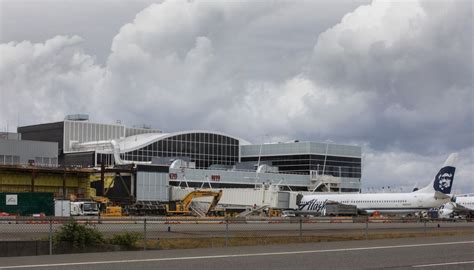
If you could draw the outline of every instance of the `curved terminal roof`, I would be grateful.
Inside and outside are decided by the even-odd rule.
[[[247,145],[251,144],[247,141],[237,137],[231,136],[227,134],[218,132],[211,131],[195,130],[187,131],[169,133],[148,133],[130,136],[123,139],[117,141],[120,147],[120,152],[122,153],[136,150],[144,147],[148,145],[161,140],[179,135],[195,133],[204,133],[220,135],[232,138],[239,141],[239,145]]]

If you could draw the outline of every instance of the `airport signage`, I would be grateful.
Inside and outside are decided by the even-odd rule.
[[[6,205],[18,205],[18,195],[14,194],[7,194],[6,197]]]

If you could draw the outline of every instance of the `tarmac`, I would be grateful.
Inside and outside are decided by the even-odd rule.
[[[474,269],[474,235],[459,236],[387,239],[379,240],[364,240],[335,242],[236,247],[177,250],[168,250],[129,252],[98,253],[40,256],[0,258],[0,269],[111,269],[115,270],[128,269],[204,269],[208,270],[219,269],[259,269],[264,270],[273,269]]]

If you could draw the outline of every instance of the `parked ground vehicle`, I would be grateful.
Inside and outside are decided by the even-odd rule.
[[[106,197],[96,196],[98,197],[92,197],[92,200],[98,204],[99,204],[100,214],[102,216],[122,216],[122,208],[121,206],[113,205],[110,200]]]
[[[295,211],[293,210],[283,210],[281,213],[281,217],[296,217]]]
[[[327,202],[323,211],[323,215],[328,216],[356,216],[358,213],[357,207],[354,205],[348,205],[335,202]]]
[[[282,215],[282,211],[279,209],[268,209],[267,214],[268,217],[281,217]]]
[[[76,202],[71,202],[70,205],[70,215],[73,216],[95,216],[99,215],[99,210],[98,205],[96,202],[88,201],[78,201]]]

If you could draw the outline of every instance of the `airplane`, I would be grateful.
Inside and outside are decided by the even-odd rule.
[[[451,200],[450,194],[453,182],[455,170],[455,165],[458,155],[453,152],[447,159],[444,164],[429,185],[425,187],[409,193],[380,193],[336,194],[313,194],[301,196],[298,205],[298,212],[301,214],[309,214],[320,215],[324,213],[326,203],[331,202],[335,202],[348,205],[355,205],[357,209],[365,212],[371,214],[376,211],[388,214],[410,214],[433,208],[437,208]]]
[[[455,203],[468,209],[473,210],[474,210],[474,194],[469,195],[471,196],[456,196],[454,200]]]
[[[460,195],[453,197],[452,201],[445,204],[440,207],[438,211],[440,218],[451,218],[457,215],[465,215],[469,217],[474,217],[474,194],[470,194],[468,195]]]

